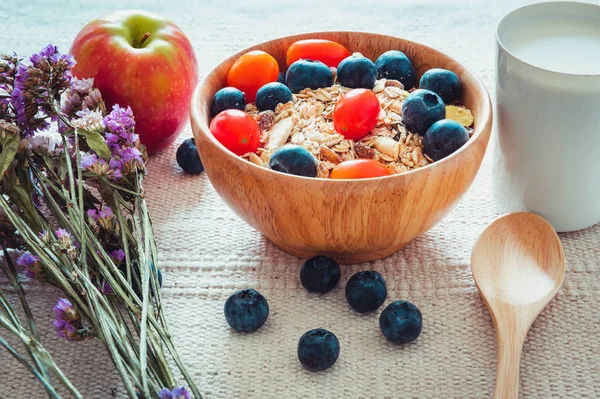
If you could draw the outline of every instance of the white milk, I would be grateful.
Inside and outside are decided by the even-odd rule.
[[[583,20],[579,17],[559,16],[540,16],[535,19],[517,25],[503,35],[501,40],[506,49],[515,56],[525,62],[540,68],[563,73],[592,75],[600,73],[600,24],[597,19]]]

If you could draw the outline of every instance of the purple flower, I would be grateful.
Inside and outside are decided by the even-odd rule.
[[[28,278],[35,278],[39,275],[40,271],[39,257],[35,256],[28,252],[25,252],[17,259],[16,264],[26,269],[25,274]]]
[[[142,155],[142,154],[137,148],[129,147],[120,151],[120,155],[123,162],[133,162],[131,161],[143,162]]]
[[[72,245],[72,236],[67,230],[60,228],[55,231],[55,233],[57,238],[60,246],[64,249],[69,249]]]
[[[34,54],[29,58],[34,67],[39,68],[44,67],[46,62],[55,67],[60,65],[60,67],[66,70],[64,78],[69,80],[69,84],[73,78],[70,70],[75,66],[76,62],[74,58],[71,54],[61,54],[56,46],[49,44],[40,53]]]
[[[33,112],[32,110],[33,115],[31,116],[26,112],[26,106],[28,101],[29,101],[25,94],[26,92],[26,85],[29,75],[29,71],[27,66],[23,64],[19,64],[15,78],[13,90],[10,97],[10,101],[17,115],[17,123],[27,137],[36,131],[33,127],[28,124],[30,117],[35,117],[39,113],[37,106]]]
[[[39,257],[35,256],[28,252],[25,252],[17,259],[16,263],[21,266],[26,267],[32,266],[35,262],[39,261]]]
[[[145,161],[141,151],[137,148],[140,144],[139,137],[134,131],[135,125],[133,113],[130,107],[123,108],[116,104],[108,115],[103,120],[106,131],[104,135],[112,156],[108,163],[109,177],[114,180],[120,180],[125,175],[132,173],[137,170],[143,170]]]
[[[92,167],[92,166],[98,159],[98,158],[95,154],[89,153],[84,153],[81,157],[80,161],[80,165],[83,170],[86,170]]]
[[[110,230],[114,229],[117,223],[116,218],[113,213],[111,208],[107,205],[104,205],[100,212],[95,209],[91,209],[87,211],[87,214],[94,222],[99,224],[102,228],[106,230]]]
[[[114,158],[111,158],[108,163],[94,154],[86,153],[81,156],[80,166],[83,170],[91,172],[99,176],[106,176],[112,180],[118,180],[122,178],[122,165],[120,161]]]
[[[71,234],[67,231],[65,229],[59,228],[55,232],[58,239],[61,240],[65,239],[70,241],[71,237]]]
[[[105,139],[108,145],[111,150],[115,150],[120,147],[119,146],[119,139],[120,139],[119,135],[111,133],[106,133],[105,135]]]
[[[53,323],[59,337],[60,338],[70,341],[79,341],[87,338],[85,330],[81,324],[81,318],[69,300],[65,298],[60,298],[54,308],[56,318]]]
[[[56,64],[61,61],[64,61],[66,64],[66,68],[70,70],[75,64],[74,58],[69,54],[60,54],[57,47],[51,44],[49,44],[38,53],[33,54],[30,58],[32,65],[37,68],[41,68],[45,67],[45,63]]]
[[[99,218],[110,218],[114,216],[112,210],[109,206],[104,206],[102,210],[98,213]]]
[[[99,217],[98,211],[95,209],[89,209],[87,212],[88,217],[89,217],[95,221],[98,221]]]
[[[116,264],[118,265],[122,263],[125,259],[125,253],[122,248],[117,250],[115,250],[110,253],[110,256],[115,263]]]
[[[72,311],[74,312],[73,306],[69,300],[65,298],[60,298],[57,303],[53,308],[56,314],[57,319],[58,317],[65,318],[63,316],[63,315],[67,315],[72,316],[72,314],[73,313],[68,313]],[[66,318],[65,319],[71,320],[72,322],[72,317]]]
[[[139,167],[143,169],[144,161],[142,157],[142,153],[137,148],[131,147],[127,147],[118,151],[118,155],[121,159],[122,170],[127,174],[131,173]]]
[[[52,121],[56,120],[53,109],[54,102],[58,100],[62,92],[68,89],[72,79],[71,69],[75,63],[73,57],[67,54],[61,55],[55,46],[49,45],[40,52],[32,55],[29,60],[31,65],[20,63],[16,72],[10,97],[10,102],[15,112],[17,124],[26,137],[37,131],[48,129],[49,125],[48,118]]]
[[[110,158],[108,166],[110,171],[112,171],[111,176],[113,180],[118,180],[122,178],[122,163],[114,158]]]
[[[162,389],[159,393],[159,398],[162,399],[190,399],[191,397],[189,392],[185,387],[181,386],[181,387],[174,388],[172,391],[166,388]]]
[[[44,242],[48,243],[50,240],[50,236],[47,230],[44,230],[38,233],[40,239]]]
[[[134,133],[126,133],[121,136],[124,140],[126,144],[131,146],[136,147],[138,144],[139,146],[139,135]]]
[[[68,339],[68,336],[72,335],[78,330],[74,324],[80,320],[73,306],[69,300],[65,298],[60,298],[54,307],[55,315],[54,325],[60,338]]]
[[[135,125],[133,117],[133,113],[130,107],[124,108],[121,107],[117,104],[115,104],[112,111],[104,118],[104,123],[109,132],[122,136],[123,134],[132,133],[134,129]]]
[[[113,230],[117,224],[116,219],[110,207],[104,204],[104,207],[98,212],[96,220],[101,227],[106,230]]]

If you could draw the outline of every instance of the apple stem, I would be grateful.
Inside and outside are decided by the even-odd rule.
[[[140,48],[142,48],[147,39],[151,36],[151,34],[150,32],[146,32],[141,39],[139,44]]]

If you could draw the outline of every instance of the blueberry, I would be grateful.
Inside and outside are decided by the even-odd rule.
[[[337,78],[339,83],[343,86],[353,88],[360,88],[373,89],[377,75],[377,71],[374,63],[369,59],[359,54],[347,57],[340,63],[337,69]]]
[[[345,290],[346,299],[351,307],[358,312],[362,313],[366,313],[374,311],[380,307],[384,302],[387,296],[386,283],[382,275],[375,271],[362,271],[353,275],[347,282]]]
[[[284,145],[273,153],[270,159],[269,166],[275,171],[307,177],[316,177],[317,171],[316,161],[312,154],[302,146],[288,144],[290,145]]]
[[[435,68],[436,69],[431,69],[425,72],[421,78],[420,83],[420,88],[432,91],[439,95],[446,104],[458,101],[462,93],[462,88],[461,83],[458,77],[455,73],[448,70]]]
[[[332,86],[333,82],[333,75],[331,70],[323,62],[305,59],[301,59],[291,64],[286,73],[286,84],[293,93],[297,93],[306,88],[315,89]]]
[[[299,360],[304,367],[313,372],[321,371],[330,368],[335,364],[340,352],[340,345],[336,336],[332,333],[324,329],[314,329],[307,332],[300,338],[297,351]]]
[[[407,301],[399,300],[388,305],[381,314],[379,320],[380,329],[384,336],[390,341],[397,344],[404,344],[409,343],[418,338],[422,330],[422,316],[420,310],[413,304]]]
[[[254,332],[262,326],[268,318],[269,310],[267,301],[263,295],[253,289],[245,289],[236,292],[229,297],[226,302],[224,308],[225,317],[229,325],[237,332]]]
[[[424,151],[429,157],[435,161],[442,159],[452,154],[464,145],[469,140],[469,135],[466,129],[460,124],[453,120],[445,119],[434,123],[427,131],[423,138],[423,147]]]
[[[273,82],[263,86],[257,91],[256,98],[256,105],[259,111],[263,111],[270,110],[274,111],[277,105],[281,103],[286,103],[293,100],[292,93],[288,87],[281,83]]]
[[[416,74],[413,66],[411,62],[403,52],[396,50],[391,50],[384,53],[377,59],[375,64],[377,71],[377,77],[380,79],[384,78],[398,80],[404,85],[405,90],[408,90],[415,86],[416,82]]]
[[[198,174],[205,170],[199,156],[197,148],[193,137],[184,141],[179,147],[176,153],[176,159],[178,164],[182,169],[185,173],[192,174]]]
[[[277,82],[284,84],[285,84],[285,78],[286,74],[283,72],[279,72]]]
[[[302,286],[307,290],[311,292],[324,293],[328,292],[335,288],[339,281],[341,276],[341,270],[337,262],[325,256],[316,256],[307,260],[302,266],[300,273],[300,278]]]
[[[211,116],[213,117],[225,110],[230,109],[234,109],[245,110],[246,102],[244,93],[238,89],[233,87],[226,87],[221,89],[214,95],[211,110]]]
[[[435,122],[445,118],[446,114],[445,106],[443,101],[438,95],[431,91],[420,89],[414,91],[408,95],[402,106],[402,119],[407,128],[413,132],[424,134],[431,125]]]

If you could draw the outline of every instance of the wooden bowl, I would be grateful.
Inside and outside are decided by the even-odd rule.
[[[193,95],[191,106],[191,122],[196,143],[207,174],[216,191],[236,214],[286,252],[305,258],[320,254],[329,256],[341,263],[357,263],[383,258],[401,249],[416,237],[430,229],[452,210],[472,183],[479,168],[488,143],[492,121],[492,109],[488,93],[479,79],[461,64],[440,52],[413,42],[389,36],[356,32],[324,32],[289,36],[253,46],[226,59],[204,76]],[[337,41],[353,52],[359,52],[373,60],[386,51],[392,49],[401,50],[411,59],[419,78],[426,70],[437,67],[454,71],[462,81],[465,92],[461,102],[471,110],[475,119],[474,134],[467,144],[449,157],[417,170],[385,177],[357,180],[333,180],[303,177],[276,172],[253,164],[233,154],[220,144],[209,131],[210,107],[214,93],[226,85],[226,76],[233,62],[248,51],[258,49],[265,51],[275,57],[281,66],[285,66],[285,56],[288,46],[299,39],[319,38]]]

